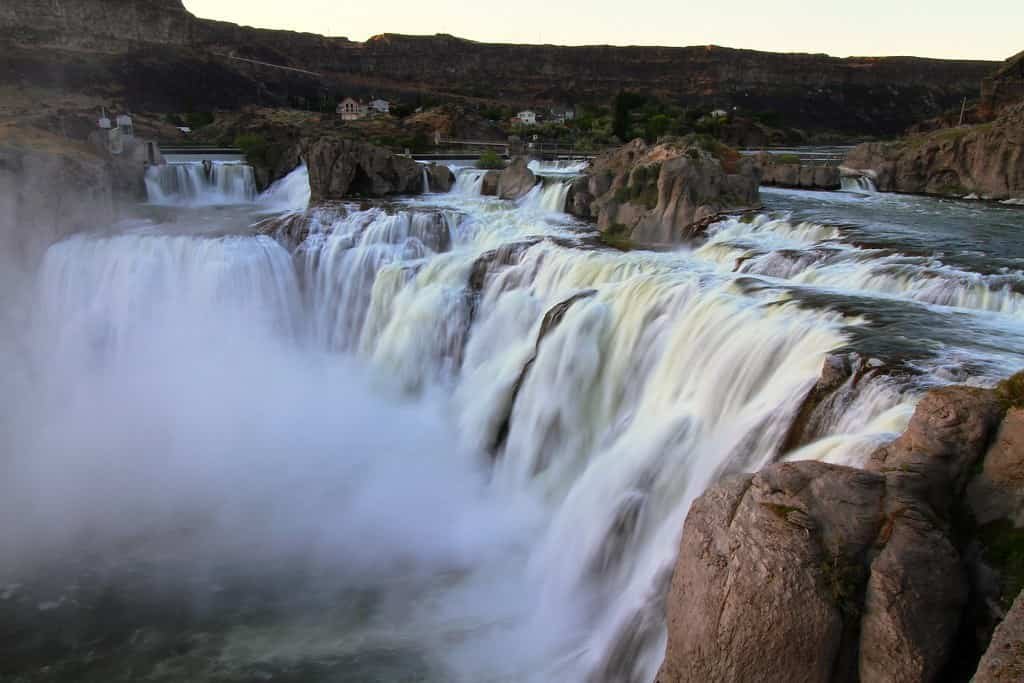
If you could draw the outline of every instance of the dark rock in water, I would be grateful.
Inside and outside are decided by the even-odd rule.
[[[394,194],[417,193],[422,191],[423,184],[422,167],[410,158],[393,154],[387,150],[364,141],[337,137],[324,137],[303,142],[302,153],[308,166],[312,201],[328,199],[342,199],[355,196],[380,197]]]
[[[498,196],[498,190],[502,175],[502,171],[492,170],[488,170],[484,175],[482,184],[481,193],[484,196]]]
[[[600,230],[610,236],[646,243],[669,243],[682,241],[697,234],[720,214],[759,207],[759,170],[754,159],[742,158],[732,149],[694,137],[649,146],[639,140],[594,159],[584,178],[574,182],[568,203],[568,211],[577,217],[596,219]]]
[[[496,194],[500,199],[514,200],[525,196],[537,184],[538,179],[528,167],[528,160],[524,157],[518,157],[511,162],[507,168],[500,172]]]
[[[970,615],[976,592],[962,557],[963,540],[949,525],[962,526],[952,502],[960,499],[972,471],[985,455],[1005,409],[993,391],[964,387],[949,387],[931,391],[921,402],[903,437],[873,454],[871,472],[812,462],[774,464],[755,474],[721,480],[694,503],[686,519],[680,551],[667,603],[669,642],[658,683],[715,680],[840,681],[943,681],[967,659],[981,654],[957,636],[966,615]],[[853,368],[840,359],[826,366],[821,385],[826,389],[849,381]]]
[[[430,164],[427,169],[430,185],[430,191],[434,192],[445,193],[450,191],[455,182],[455,176],[448,166],[436,164]]]

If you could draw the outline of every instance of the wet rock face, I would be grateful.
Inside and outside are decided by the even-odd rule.
[[[678,242],[691,236],[712,217],[726,212],[746,210],[760,206],[758,190],[760,176],[756,161],[740,157],[733,150],[723,147],[709,150],[689,138],[650,147],[637,140],[594,160],[585,177],[574,185],[568,204],[569,213],[585,219],[596,219],[602,232],[647,243],[667,243]]]
[[[450,168],[444,165],[432,164],[428,167],[428,172],[431,192],[437,192],[446,193],[450,191],[455,182],[455,177]]]
[[[355,196],[381,197],[394,194],[419,193],[423,190],[422,168],[410,158],[395,155],[387,150],[359,140],[326,137],[304,142],[302,155],[306,160],[309,171],[311,194],[312,200],[339,199]]]
[[[993,199],[1024,198],[1024,102],[1006,108],[991,122],[978,125],[944,129],[892,143],[866,143],[855,148],[847,156],[844,165],[850,168],[869,172],[880,191],[962,197],[972,194]]]
[[[502,199],[515,200],[523,197],[537,184],[538,179],[528,167],[528,160],[524,157],[517,157],[500,174],[496,192],[498,197]]]
[[[999,442],[990,450],[993,435],[1014,430],[1015,417],[1000,424],[1005,409],[995,391],[949,386],[924,396],[905,434],[873,455],[869,472],[808,461],[772,465],[755,475],[744,475],[719,482],[694,503],[685,522],[679,556],[667,602],[668,644],[658,683],[716,680],[810,681],[939,681],[971,650],[957,634],[978,593],[961,549],[965,541],[950,530],[958,523],[950,502],[962,496],[972,471],[984,457],[1000,462]],[[843,385],[853,368],[832,368],[822,385]]]

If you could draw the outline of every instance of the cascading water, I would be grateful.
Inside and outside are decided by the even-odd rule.
[[[997,336],[1002,329],[1019,336],[1019,273],[971,271],[968,262],[948,263],[938,248],[921,257],[847,240],[846,229],[788,214],[719,223],[700,247],[665,253],[594,250],[579,240],[589,229],[549,215],[562,209],[569,183],[548,180],[518,204],[479,197],[484,173],[473,169],[459,172],[454,192],[369,210],[332,206],[282,218],[279,242],[266,237],[80,236],[50,248],[41,276],[37,350],[42,389],[22,402],[47,418],[20,443],[24,461],[0,489],[0,511],[21,514],[33,543],[57,550],[79,539],[108,560],[132,548],[142,566],[161,565],[207,599],[281,573],[289,598],[305,594],[310,603],[257,604],[250,624],[212,626],[224,647],[209,656],[220,668],[252,681],[254,661],[288,672],[306,665],[365,680],[651,682],[664,651],[664,596],[688,505],[719,475],[754,470],[778,458],[812,458],[854,466],[906,425],[919,388],[879,374],[850,386],[819,420],[816,438],[787,452],[789,430],[828,353],[851,348],[864,354],[889,351],[933,384],[949,357],[986,359],[972,366],[1005,372],[1024,364],[1024,348]],[[17,538],[0,555],[28,561]],[[40,490],[50,493],[29,506],[24,496]],[[178,664],[165,653],[155,656],[164,669]],[[382,669],[358,670],[360,656]],[[76,524],[49,527],[70,514]],[[961,327],[981,341],[971,347]]]
[[[551,213],[563,213],[571,186],[571,181],[548,180],[537,184],[529,193],[519,200],[519,205],[525,209],[533,210]]]
[[[301,211],[308,207],[311,194],[307,164],[302,163],[299,167],[267,189],[258,199],[260,205],[270,211]]]
[[[530,170],[539,175],[579,175],[588,167],[590,162],[584,159],[561,159],[553,161],[546,161],[534,160],[529,162],[528,166]]]
[[[873,179],[865,175],[841,175],[841,188],[843,191],[859,193],[873,193],[877,192],[877,188]]]
[[[163,205],[219,205],[248,203],[254,200],[257,194],[253,168],[245,163],[216,161],[210,162],[194,161],[190,162],[175,162],[148,168],[145,175],[145,183],[149,203]]]

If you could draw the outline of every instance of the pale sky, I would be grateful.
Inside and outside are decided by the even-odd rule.
[[[681,0],[184,0],[185,6],[197,16],[261,27],[297,30],[362,40],[379,33],[433,34],[446,33],[485,42],[688,46],[708,44],[784,52],[821,52],[839,56],[897,55],[1002,60],[1024,49],[1024,0],[816,0],[733,0],[696,2]]]

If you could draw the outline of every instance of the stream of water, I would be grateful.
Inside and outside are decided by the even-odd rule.
[[[664,599],[686,510],[723,473],[753,471],[783,456],[855,465],[904,428],[922,391],[943,382],[988,384],[1024,366],[1024,212],[1019,207],[873,194],[764,190],[765,213],[714,225],[705,240],[668,251],[618,251],[601,245],[594,230],[562,213],[572,169],[559,169],[519,203],[481,197],[482,173],[461,169],[454,190],[367,208],[340,203],[303,211],[309,196],[304,167],[261,197],[249,192],[206,208],[174,169],[139,217],[96,235],[80,234],[50,247],[39,272],[26,347],[32,385],[19,397],[0,497],[0,512],[20,523],[0,537],[0,679],[15,681],[366,681],[651,683],[665,651]],[[833,408],[819,437],[792,453],[782,449],[793,418],[829,354],[851,350],[890,370],[852,388]]]

